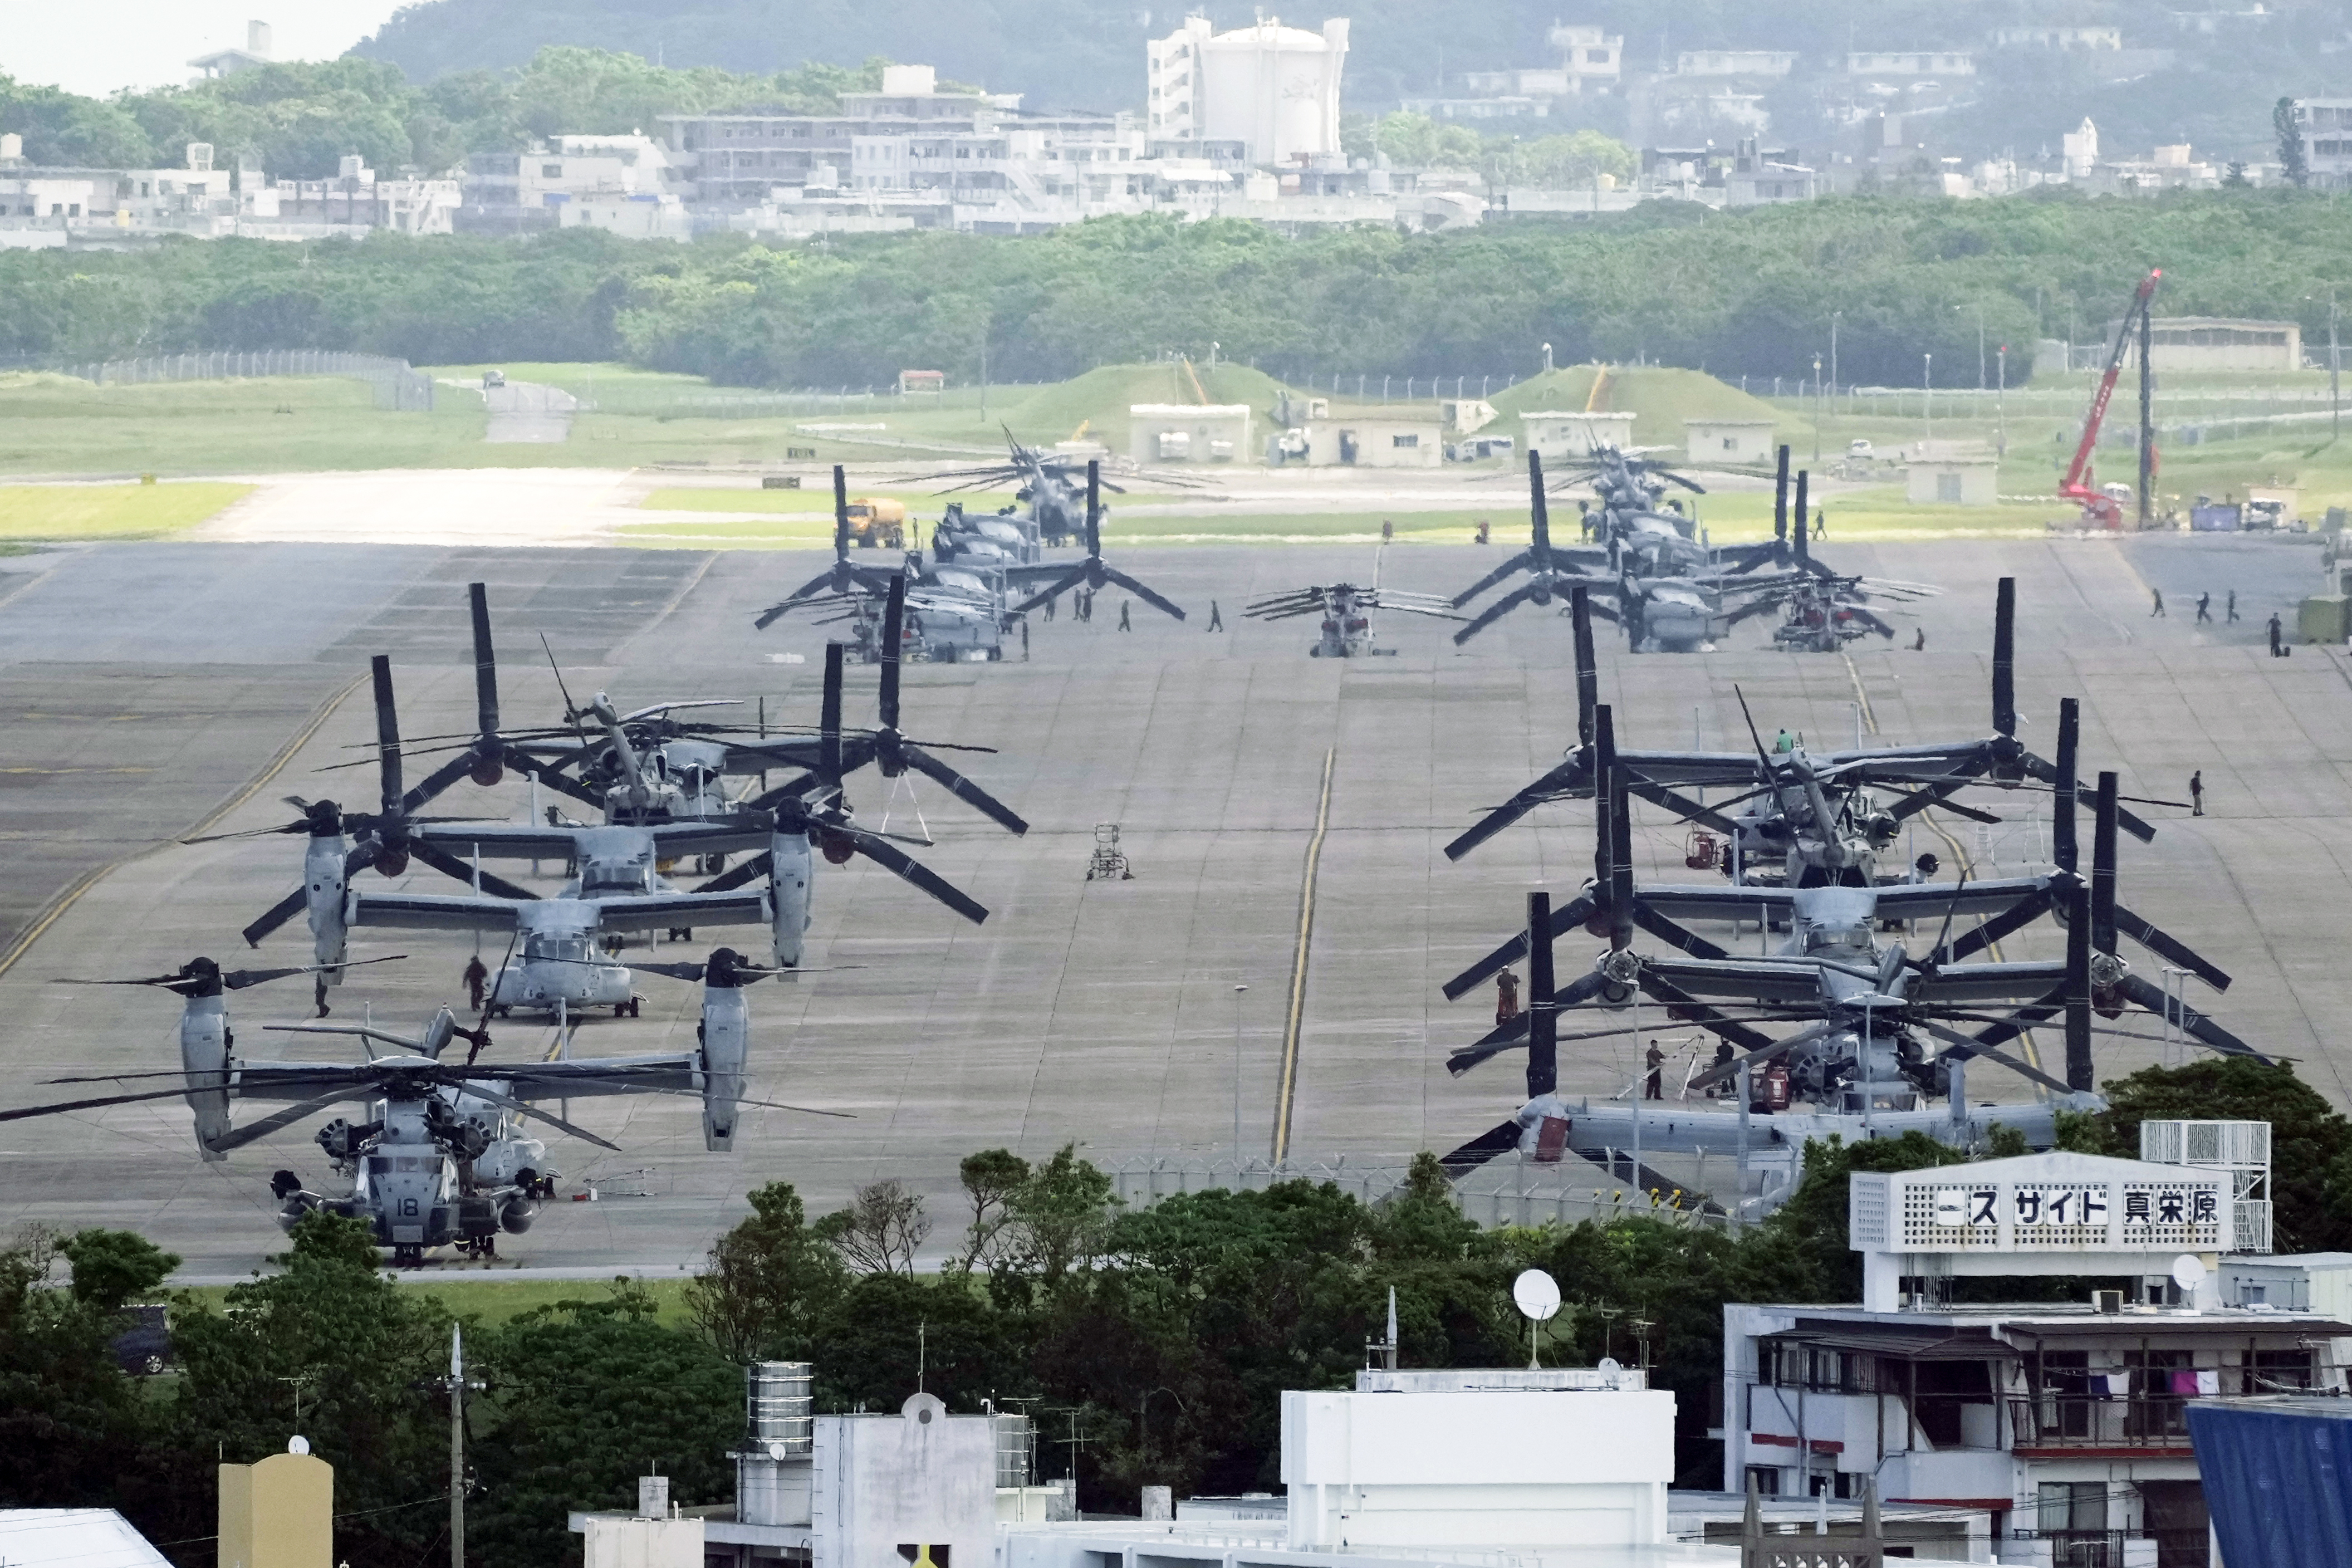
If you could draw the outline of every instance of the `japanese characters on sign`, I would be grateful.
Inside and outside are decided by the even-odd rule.
[[[1940,1230],[1958,1230],[1987,1241],[2006,1224],[2018,1242],[2030,1245],[2038,1235],[2056,1238],[2054,1232],[2107,1231],[2117,1202],[2121,1205],[2120,1241],[2169,1247],[2220,1229],[2219,1191],[2210,1185],[2181,1184],[2124,1184],[2116,1189],[2104,1183],[2078,1184],[1989,1184],[1936,1187],[1929,1206],[1930,1224]]]

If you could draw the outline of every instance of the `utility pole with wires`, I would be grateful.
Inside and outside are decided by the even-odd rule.
[[[467,1485],[464,1449],[464,1393],[468,1386],[479,1388],[480,1384],[467,1384],[464,1373],[461,1327],[453,1323],[449,1377],[446,1380],[450,1404],[449,1531],[450,1535],[450,1568],[466,1568],[465,1499]]]

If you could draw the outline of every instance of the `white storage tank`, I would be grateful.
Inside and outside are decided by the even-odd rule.
[[[1189,18],[1181,32],[1149,45],[1154,134],[1172,139],[1243,142],[1252,164],[1288,164],[1339,153],[1339,90],[1350,26],[1345,17],[1327,20],[1318,33],[1285,26],[1270,16],[1250,26],[1213,36],[1204,18]]]

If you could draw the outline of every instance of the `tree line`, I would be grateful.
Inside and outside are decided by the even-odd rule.
[[[357,154],[385,177],[404,171],[435,175],[460,166],[470,153],[513,151],[558,133],[658,133],[658,115],[765,107],[793,113],[835,113],[842,91],[879,89],[884,61],[877,58],[857,68],[815,63],[775,74],[742,74],[710,67],[668,68],[627,53],[551,45],[515,71],[461,70],[417,84],[388,62],[351,57],[330,61],[275,63],[192,84],[96,99],[0,77],[0,131],[20,134],[26,160],[37,165],[104,168],[180,167],[190,142],[213,145],[216,167],[229,168],[249,156],[274,178],[312,180],[333,176],[343,155]]]
[[[1349,1386],[1395,1291],[1403,1365],[1517,1365],[1529,1348],[1508,1287],[1523,1268],[1547,1268],[1568,1299],[1539,1346],[1546,1364],[1642,1363],[1676,1397],[1679,1484],[1718,1486],[1719,1447],[1706,1436],[1719,1381],[1725,1302],[1856,1300],[1860,1265],[1846,1241],[1846,1174],[1953,1163],[1965,1155],[1916,1132],[1898,1140],[1811,1146],[1793,1201],[1745,1234],[1650,1218],[1481,1230],[1459,1215],[1435,1159],[1423,1154],[1402,1190],[1375,1205],[1304,1180],[1121,1207],[1106,1175],[1068,1148],[1035,1164],[997,1149],[962,1162],[966,1213],[938,1273],[916,1271],[934,1224],[919,1197],[891,1181],[866,1187],[842,1211],[813,1219],[790,1184],[763,1186],[686,1290],[684,1321],[664,1321],[653,1295],[630,1279],[467,1332],[468,1371],[486,1385],[468,1400],[469,1549],[484,1561],[551,1568],[572,1560],[565,1510],[629,1506],[635,1477],[656,1464],[682,1504],[727,1501],[733,1480],[725,1455],[741,1435],[743,1363],[766,1358],[813,1362],[818,1411],[894,1410],[912,1389],[919,1343],[925,1386],[961,1414],[1014,1400],[1039,1415],[1043,1476],[1072,1475],[1087,1511],[1128,1511],[1147,1483],[1207,1495],[1277,1487],[1282,1391]],[[131,1232],[26,1233],[0,1255],[0,1506],[113,1506],[189,1568],[212,1561],[216,1461],[256,1461],[299,1430],[337,1469],[337,1562],[399,1568],[446,1552],[448,1312],[431,1292],[393,1283],[361,1226],[318,1215],[298,1226],[282,1270],[231,1289],[224,1303],[171,1297],[172,1371],[157,1378],[126,1375],[109,1351],[127,1303],[150,1300],[179,1261]],[[2230,1058],[2145,1072],[2109,1086],[2111,1111],[2065,1120],[2063,1142],[2085,1152],[2132,1154],[2145,1117],[2251,1117],[2272,1121],[2278,1250],[2352,1247],[2352,1125],[2287,1068]],[[2020,1286],[2077,1300],[2093,1281],[1958,1281],[2015,1300]],[[2022,1152],[2022,1141],[2002,1131],[1988,1153]],[[48,1283],[61,1254],[70,1284]]]
[[[1853,197],[1727,212],[1665,201],[1597,218],[1511,220],[1440,235],[1360,227],[1290,237],[1249,222],[1150,216],[1098,219],[1023,238],[937,231],[838,237],[790,247],[719,235],[686,246],[571,229],[524,240],[386,236],[297,245],[247,241],[173,242],[142,253],[0,252],[0,353],[21,363],[204,350],[313,347],[381,353],[421,363],[610,359],[749,386],[887,385],[907,366],[943,369],[957,381],[1055,382],[1100,365],[1211,351],[1291,380],[1339,374],[1480,376],[1532,374],[1549,343],[1554,361],[1675,363],[1727,375],[1809,377],[1816,355],[1847,384],[1919,385],[1929,354],[1936,385],[1974,386],[2005,344],[2012,379],[2029,374],[2039,337],[2097,342],[2148,268],[2165,268],[2161,313],[2288,319],[2324,335],[2330,291],[2352,283],[2352,202],[2291,191],[2243,190],[2095,200],[2058,191],[1977,203]]]

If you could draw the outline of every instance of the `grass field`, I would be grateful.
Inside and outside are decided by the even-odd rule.
[[[462,465],[480,451],[486,417],[478,402],[446,397],[432,415],[379,412],[367,384],[339,378],[286,378],[105,386],[44,374],[0,375],[0,474],[160,476]]]
[[[250,492],[254,486],[223,482],[179,482],[152,485],[0,486],[0,541],[63,541],[157,536],[196,526]]]
[[[458,1276],[404,1279],[403,1288],[438,1300],[453,1315],[488,1324],[501,1324],[531,1310],[573,1300],[595,1301],[609,1300],[614,1293],[610,1281],[593,1280],[499,1279],[492,1270]],[[658,1320],[667,1323],[683,1322],[687,1318],[683,1296],[685,1279],[632,1281],[652,1294],[658,1304]],[[216,1310],[226,1301],[228,1287],[201,1287],[184,1292]]]

